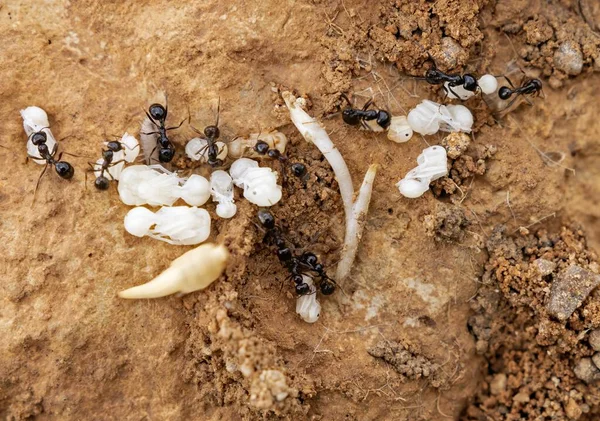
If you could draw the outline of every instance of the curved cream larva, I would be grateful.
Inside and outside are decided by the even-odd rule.
[[[203,289],[219,278],[226,266],[229,255],[228,249],[224,246],[211,243],[206,243],[185,253],[171,263],[170,267],[148,283],[127,289],[118,293],[119,297],[126,299],[140,299],[157,298],[180,292],[187,293]]]

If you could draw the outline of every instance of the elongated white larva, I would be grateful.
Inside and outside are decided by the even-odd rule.
[[[206,288],[213,282],[219,278],[225,268],[229,253],[225,246],[211,243],[206,243],[185,253],[171,263],[170,267],[148,283],[127,289],[118,293],[119,297],[126,299],[145,299],[162,297],[176,293],[188,293]]]

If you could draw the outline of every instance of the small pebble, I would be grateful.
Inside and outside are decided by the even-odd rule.
[[[592,358],[592,361],[596,367],[600,369],[600,353],[596,353]]]
[[[441,54],[440,61],[449,69],[455,68],[463,62],[466,57],[465,51],[457,41],[450,37],[443,37],[441,41]]]
[[[588,340],[591,347],[596,351],[600,351],[600,329],[598,329],[591,332]]]
[[[571,265],[565,270],[558,274],[554,279],[551,286],[550,298],[546,305],[548,312],[553,316],[562,321],[567,320],[572,314],[583,302],[592,290],[600,284],[600,275],[596,274],[577,265]]]
[[[570,398],[569,399],[569,400],[565,406],[565,414],[571,419],[575,420],[579,419],[582,414],[582,410],[574,399]]]
[[[543,276],[546,276],[552,273],[556,267],[555,263],[545,259],[539,258],[541,259],[536,259],[533,263],[537,269],[539,273]]]
[[[583,68],[583,56],[579,44],[573,41],[565,41],[554,54],[554,64],[556,68],[572,76],[575,76],[581,73]]]
[[[506,390],[507,378],[506,374],[502,373],[495,375],[491,383],[490,384],[490,391],[492,395],[498,395],[502,393]]]
[[[596,367],[591,358],[582,358],[577,364],[574,369],[574,373],[577,378],[587,383],[590,383],[600,378],[600,370]]]

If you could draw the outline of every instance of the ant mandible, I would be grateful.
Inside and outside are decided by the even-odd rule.
[[[144,133],[141,133],[145,135],[149,135],[158,134],[157,145],[149,156],[152,156],[156,148],[160,146],[159,153],[159,161],[163,163],[171,162],[175,153],[175,148],[172,142],[168,138],[167,131],[179,128],[185,120],[184,118],[179,125],[171,127],[166,127],[165,125],[168,113],[168,103],[164,106],[158,103],[155,103],[150,106],[148,111],[145,112],[147,116],[158,129],[157,131]]]
[[[391,116],[388,111],[379,109],[369,109],[370,105],[374,105],[372,98],[364,105],[362,109],[356,109],[352,108],[352,103],[344,93],[341,94],[349,106],[342,111],[342,116],[343,120],[346,124],[353,125],[361,124],[365,129],[372,130],[372,128],[365,122],[375,120],[376,124],[383,130],[387,129],[391,123]]]
[[[29,157],[33,159],[42,159],[46,161],[44,168],[39,177],[34,192],[34,198],[42,177],[49,165],[53,165],[57,174],[64,179],[71,179],[74,174],[74,169],[72,165],[65,161],[61,161],[62,152],[58,155],[58,160],[53,159],[57,149],[58,143],[54,144],[52,151],[50,151],[47,144],[47,135],[43,130],[36,132],[31,135],[32,142],[37,148],[40,156],[38,157],[28,154]]]

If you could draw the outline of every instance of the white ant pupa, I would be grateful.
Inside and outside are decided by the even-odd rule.
[[[418,156],[417,161],[418,166],[406,174],[406,176],[396,184],[401,194],[409,198],[415,198],[419,197],[427,191],[431,182],[448,174],[447,159],[446,148],[439,146],[433,146],[424,149],[422,153]]]
[[[310,293],[305,295],[298,296],[296,303],[296,312],[306,323],[315,323],[318,319],[320,314],[321,306],[317,298],[316,288],[311,277],[306,275],[302,275],[304,281],[310,288]]]
[[[403,143],[408,141],[412,138],[413,134],[413,130],[410,125],[406,116],[394,116],[391,120],[390,126],[388,128],[387,138],[392,141],[396,143]]]
[[[188,157],[193,161],[198,161],[201,163],[208,163],[208,140],[202,138],[196,137],[187,142],[185,148],[185,152]],[[218,148],[219,152],[216,159],[224,160],[227,156],[228,152],[228,146],[224,142],[219,141],[215,142],[215,143]]]
[[[49,122],[47,114],[44,110],[36,106],[30,106],[20,111],[20,113],[23,119],[23,125],[25,133],[28,137],[27,144],[27,151],[30,156],[35,157],[40,157],[40,159],[33,159],[34,162],[41,165],[46,165],[47,161],[41,158],[37,146],[32,143],[31,134],[42,131],[45,132],[47,137],[46,144],[50,151],[54,150],[56,141],[49,127]]]
[[[247,158],[240,158],[233,163],[230,168],[230,173],[235,185],[244,189],[244,197],[252,203],[262,207],[274,206],[282,197],[282,191],[281,186],[277,184],[277,172],[274,171],[267,167],[259,167],[257,162]]]
[[[228,219],[233,217],[237,211],[237,207],[234,202],[233,181],[230,175],[226,172],[222,170],[219,170],[212,172],[210,181],[211,193],[213,201],[218,202],[216,209],[216,212],[219,217]]]
[[[210,197],[210,183],[204,177],[194,174],[187,179],[178,177],[176,173],[170,172],[159,165],[135,165],[127,167],[121,172],[118,187],[120,197],[124,204],[137,206],[145,204],[153,206],[170,206],[180,198],[193,206],[202,206]]]
[[[162,297],[176,293],[181,293],[185,294],[204,289],[219,278],[225,269],[229,254],[226,246],[208,243],[199,246],[185,253],[173,261],[167,269],[154,279],[144,284],[119,292],[119,297],[126,299],[145,299]]]
[[[469,133],[473,124],[473,117],[470,111],[462,105],[442,105],[429,100],[424,100],[409,112],[407,119],[409,124],[414,131],[423,135],[431,135],[437,133],[439,130],[449,132],[455,132],[460,131]]]
[[[195,207],[179,206],[173,207],[163,207],[155,213],[144,207],[136,207],[130,210],[125,217],[124,222],[124,226],[127,232],[138,237],[148,236],[155,239],[166,242],[173,245],[192,245],[204,242],[210,236],[211,219],[209,213],[204,209]]]
[[[238,137],[228,143],[228,155],[232,158],[239,158],[244,157],[257,158],[264,156],[254,150],[256,143],[260,140],[268,144],[270,149],[276,149],[282,154],[284,154],[288,140],[284,133],[277,131],[266,133],[256,133],[243,137]]]

